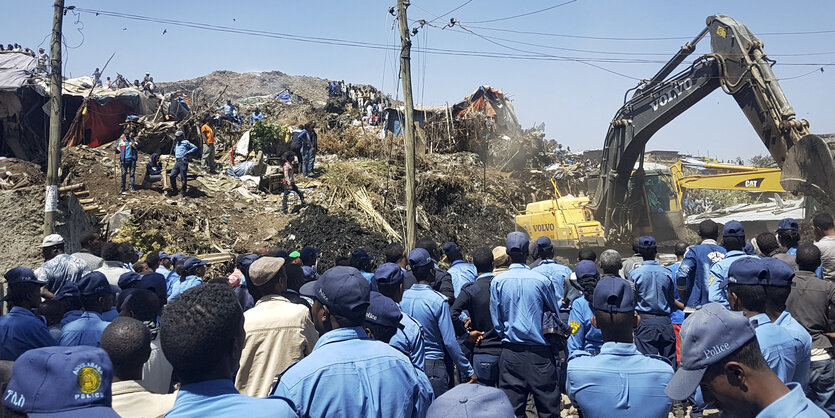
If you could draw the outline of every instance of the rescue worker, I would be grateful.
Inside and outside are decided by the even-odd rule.
[[[444,360],[448,354],[456,365],[470,377],[469,382],[475,382],[477,378],[470,363],[463,354],[457,341],[450,313],[450,307],[445,296],[434,290],[430,284],[433,280],[434,262],[428,251],[422,248],[416,248],[409,253],[409,264],[417,283],[404,292],[401,307],[404,312],[414,318],[423,327],[425,339],[425,370],[433,389],[435,396],[439,396],[452,387],[453,377],[448,373]]]
[[[553,351],[542,331],[541,320],[545,311],[558,313],[558,304],[553,287],[549,279],[541,274],[534,272],[525,264],[528,256],[529,242],[527,234],[518,231],[509,233],[506,240],[507,253],[512,263],[507,271],[495,277],[491,283],[491,316],[495,331],[502,340],[502,350],[499,362],[499,387],[507,394],[517,416],[525,416],[525,408],[528,394],[532,394],[540,417],[560,416],[560,389],[558,383],[558,372]]]
[[[296,184],[292,162],[294,157],[292,152],[289,151],[284,154],[283,173],[283,181],[284,187],[282,201],[282,212],[286,214],[288,213],[287,205],[288,197],[291,192],[295,192],[299,198],[301,205],[304,206],[304,194],[301,192]]]
[[[766,304],[766,288],[769,272],[761,259],[748,257],[737,260],[730,266],[728,273],[727,288],[728,300],[731,310],[740,311],[751,323],[754,328],[762,354],[769,366],[784,383],[792,381],[797,365],[797,361],[794,340],[788,332],[772,322],[765,312]]]
[[[698,233],[702,240],[700,244],[691,246],[687,250],[676,273],[677,286],[686,290],[681,294],[685,307],[694,308],[708,303],[708,285],[711,266],[724,258],[726,253],[725,248],[719,245],[716,240],[719,233],[718,224],[711,220],[704,220],[699,225]]]
[[[629,282],[619,277],[608,276],[600,279],[594,291],[592,305],[594,315],[591,319],[592,325],[600,330],[605,342],[596,356],[581,351],[576,353],[568,364],[566,390],[569,397],[578,404],[585,418],[621,416],[667,417],[670,410],[671,401],[663,392],[673,375],[673,369],[667,361],[640,353],[633,341],[633,331],[640,326],[641,318],[635,311],[636,303],[633,290]]]
[[[725,257],[714,263],[710,268],[708,284],[708,298],[710,302],[719,302],[729,308],[727,296],[727,286],[728,270],[733,263],[738,260],[744,258],[757,257],[752,255],[747,255],[743,250],[746,244],[744,228],[740,222],[736,221],[730,221],[724,225],[723,234],[723,245],[726,251]]]
[[[5,273],[4,277],[8,286],[8,294],[3,298],[10,310],[7,314],[0,316],[0,360],[11,361],[16,361],[21,354],[32,349],[58,345],[57,341],[52,336],[44,320],[34,314],[33,310],[39,306],[41,301],[40,288],[48,283],[39,280],[31,269],[24,267],[16,267]]]
[[[120,193],[123,194],[127,191],[125,189],[126,183],[126,176],[129,176],[129,191],[134,193],[136,162],[138,158],[138,153],[136,147],[136,140],[133,128],[129,126],[125,130],[124,134],[120,137],[116,144],[116,152],[119,156],[121,170]]]
[[[188,161],[187,155],[197,150],[198,148],[185,139],[184,131],[178,130],[175,134],[174,146],[175,164],[169,175],[170,183],[171,181],[171,194],[173,195],[177,194],[177,190],[176,179],[179,174],[182,184],[181,193],[185,196],[187,189]]]
[[[804,396],[802,389],[798,383],[784,384],[768,366],[762,355],[753,326],[742,316],[735,312],[730,312],[718,303],[709,303],[694,313],[684,321],[681,333],[684,341],[681,366],[665,389],[665,394],[673,400],[683,400],[694,394],[697,388],[701,387],[705,401],[719,409],[722,414],[731,417],[826,417],[827,415]]]
[[[311,312],[317,329],[321,335],[312,353],[286,370],[279,376],[273,396],[287,398],[295,404],[296,411],[300,416],[321,417],[336,415],[352,416],[413,417],[424,416],[432,400],[431,387],[424,374],[414,367],[404,355],[388,345],[370,340],[363,326],[370,300],[370,284],[354,267],[338,266],[325,272],[314,284],[316,297]]]
[[[261,112],[260,108],[256,107],[253,112],[250,118],[250,122],[253,124],[264,119],[264,115]]]
[[[597,266],[591,260],[582,260],[575,267],[575,274],[583,289],[583,294],[572,302],[569,317],[569,325],[571,333],[566,342],[568,358],[572,356],[575,351],[580,350],[594,354],[598,352],[603,343],[602,335],[599,329],[591,325],[591,318],[593,314],[590,304],[593,296],[593,292],[600,277]],[[601,260],[604,270],[617,277],[622,264],[619,254],[616,259],[603,259],[601,253]],[[612,269],[616,264],[617,268],[612,274]]]
[[[401,326],[389,342],[391,346],[408,355],[413,365],[422,371],[425,370],[425,338],[423,329],[417,321],[406,313],[402,313],[400,322]],[[405,275],[399,265],[394,263],[384,263],[374,272],[374,279],[377,284],[379,293],[391,299],[398,304],[398,308],[402,310],[399,305],[402,300],[404,292],[403,283]]]
[[[676,364],[675,347],[675,336],[670,316],[680,303],[675,298],[675,285],[672,273],[655,260],[657,253],[657,244],[653,236],[643,236],[638,239],[638,250],[643,258],[643,263],[630,271],[628,278],[635,285],[636,303],[636,310],[641,318],[641,322],[635,332],[635,343],[639,351],[645,354],[657,354],[668,359],[671,364]]]
[[[202,149],[201,168],[204,173],[216,174],[215,163],[215,136],[214,131],[210,125],[211,119],[201,126]]]
[[[99,347],[102,333],[109,323],[102,318],[102,313],[109,311],[115,303],[116,294],[104,274],[97,272],[93,272],[84,276],[78,284],[84,309],[84,313],[77,319],[63,326],[59,345],[66,346],[72,346],[85,345]]]

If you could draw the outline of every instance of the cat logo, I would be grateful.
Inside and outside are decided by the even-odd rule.
[[[726,39],[727,33],[725,28],[721,26],[717,26],[716,33],[719,36]]]
[[[570,320],[569,325],[571,329],[571,334],[574,335],[578,331],[580,327],[580,323],[576,321],[571,321]]]

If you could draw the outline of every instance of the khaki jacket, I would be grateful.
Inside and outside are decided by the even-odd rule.
[[[121,381],[112,383],[112,407],[122,418],[140,418],[163,417],[173,406],[175,402],[177,394],[157,394],[151,393],[141,386],[138,381],[132,380],[127,381]]]

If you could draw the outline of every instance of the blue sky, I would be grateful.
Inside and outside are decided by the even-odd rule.
[[[835,30],[835,2],[809,1],[651,1],[577,0],[538,14],[492,22],[475,23],[534,11],[566,2],[474,0],[432,24],[438,26],[454,16],[470,33],[457,28],[423,27],[414,41],[416,47],[484,52],[502,55],[532,52],[576,58],[626,59],[634,62],[601,62],[596,64],[634,78],[650,78],[663,63],[638,63],[634,60],[667,61],[684,42],[700,32],[708,15],[726,14],[745,24],[764,41],[766,54],[779,62],[773,69],[798,117],[809,119],[813,133],[834,132],[835,64],[802,77],[787,80],[835,62],[835,32],[808,35],[762,34]],[[192,78],[216,70],[281,72],[373,84],[396,95],[397,53],[376,48],[359,48],[244,35],[83,13],[78,16],[70,13],[64,19],[66,69],[72,76],[87,75],[117,52],[105,75],[115,75],[116,70],[134,80],[149,70],[158,82]],[[602,147],[609,122],[622,103],[625,92],[637,81],[574,61],[526,60],[423,53],[413,53],[413,77],[416,102],[431,105],[457,102],[484,83],[503,90],[511,97],[523,128],[545,122],[547,135],[577,150]],[[254,0],[239,2],[199,1],[167,1],[119,2],[99,0],[67,0],[66,5],[227,27],[364,42],[377,45],[397,45],[396,26],[387,11],[396,1],[331,0],[285,1]],[[767,152],[733,99],[718,90],[658,132],[647,148],[697,153],[723,159],[746,158]],[[46,0],[9,1],[0,17],[0,43],[17,42],[28,47],[48,46],[53,2]],[[430,21],[467,1],[462,0],[414,0],[408,18]],[[681,38],[655,41],[593,39],[512,33],[507,30],[608,38]],[[709,40],[705,38],[692,57],[708,52]],[[596,52],[563,51],[555,48],[577,49]],[[520,53],[495,43],[526,51]]]

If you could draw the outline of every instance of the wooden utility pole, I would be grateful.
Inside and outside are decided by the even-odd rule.
[[[44,235],[55,233],[55,215],[57,211],[58,195],[58,167],[60,163],[61,120],[62,110],[62,60],[61,56],[62,34],[62,25],[64,10],[64,0],[55,0],[54,7],[54,15],[51,45],[50,84],[50,121],[48,151],[48,158],[46,178],[46,191],[44,221]]]
[[[400,59],[401,77],[404,95],[405,117],[406,197],[406,236],[405,247],[410,250],[415,247],[416,239],[416,210],[415,187],[415,143],[414,110],[412,91],[410,63],[410,52],[411,44],[406,10],[410,3],[409,0],[397,0],[397,13],[401,38],[401,55]]]

